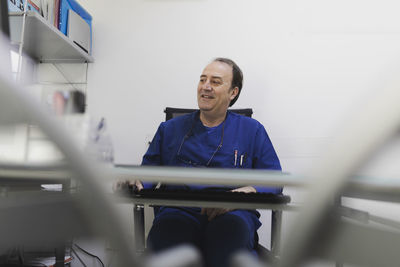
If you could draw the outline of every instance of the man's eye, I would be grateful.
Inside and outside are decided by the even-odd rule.
[[[214,80],[210,82],[215,85],[219,85],[223,83],[222,82],[218,80]]]
[[[203,83],[205,82],[205,79],[200,79],[200,82]]]

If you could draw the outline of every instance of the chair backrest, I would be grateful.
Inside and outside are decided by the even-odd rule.
[[[192,109],[178,108],[166,107],[166,108],[164,111],[166,115],[166,121],[173,118],[183,115],[191,113],[196,111],[199,109]],[[241,115],[249,117],[252,117],[253,111],[251,108],[247,108],[243,109],[228,109],[228,110]]]

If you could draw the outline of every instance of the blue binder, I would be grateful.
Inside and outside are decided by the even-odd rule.
[[[90,33],[91,37],[90,37],[92,40],[92,17],[77,1],[73,0],[60,0],[59,21],[58,29],[65,35],[67,35],[68,23],[68,10],[71,9],[78,14],[89,24],[90,28]]]

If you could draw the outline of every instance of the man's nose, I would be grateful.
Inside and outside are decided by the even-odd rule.
[[[207,81],[203,83],[202,88],[202,89],[207,90],[212,90],[212,89],[210,81]]]

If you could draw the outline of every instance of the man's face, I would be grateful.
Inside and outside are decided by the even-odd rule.
[[[197,96],[199,109],[202,111],[213,112],[219,114],[226,111],[229,106],[230,101],[236,96],[238,92],[238,88],[231,89],[232,73],[232,67],[227,64],[222,62],[214,61],[205,67],[200,77],[200,80],[198,85]]]

